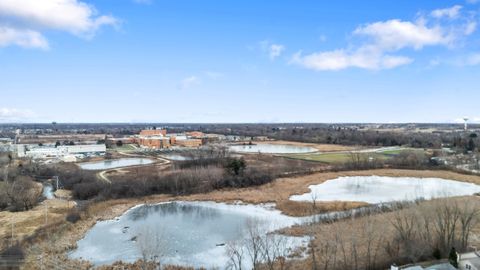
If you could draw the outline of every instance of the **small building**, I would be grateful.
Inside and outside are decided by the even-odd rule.
[[[480,270],[480,254],[477,252],[471,252],[469,253],[461,254],[459,260],[459,269],[464,270]]]
[[[394,263],[390,268],[390,270],[456,270],[455,266],[454,268],[450,263],[440,263],[433,265],[426,267],[425,267],[418,265],[400,266],[396,266]]]
[[[257,141],[267,141],[270,139],[266,136],[256,136],[252,138],[254,139],[252,140]]]

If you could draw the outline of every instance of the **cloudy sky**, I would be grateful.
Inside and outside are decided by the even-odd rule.
[[[313,1],[309,0],[97,0],[0,0],[0,122],[316,122],[453,122],[464,116],[480,122],[480,0],[404,0],[400,1],[364,0]]]

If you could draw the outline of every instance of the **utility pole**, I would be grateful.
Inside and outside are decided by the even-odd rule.
[[[46,200],[45,202],[45,226],[47,226],[48,220],[48,206]]]
[[[59,177],[58,176],[54,176],[54,177],[56,181],[56,190],[60,189],[59,188]]]
[[[11,246],[15,245],[14,244],[14,218],[12,215],[11,222]]]

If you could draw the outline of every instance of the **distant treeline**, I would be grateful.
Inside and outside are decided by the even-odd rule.
[[[349,145],[378,146],[405,146],[417,148],[431,148],[452,147],[467,151],[473,151],[479,143],[477,134],[474,132],[468,132],[458,131],[458,125],[442,125],[422,126],[416,127],[421,129],[432,128],[437,128],[439,131],[429,132],[421,132],[410,130],[403,125],[395,125],[377,126],[374,128],[366,128],[367,125],[344,124],[340,125],[312,124],[246,124],[226,125],[204,125],[198,128],[204,132],[251,137],[258,136],[266,136],[273,139],[313,143]],[[395,128],[403,128],[402,131],[396,131]]]
[[[53,133],[60,134],[111,134],[115,136],[123,136],[137,134],[141,130],[147,128],[167,128],[171,133],[197,130],[210,133],[251,137],[258,136],[267,136],[273,139],[315,143],[374,146],[406,146],[418,148],[431,148],[452,147],[462,151],[473,151],[479,143],[476,132],[480,127],[479,125],[470,125],[471,132],[462,132],[462,125],[456,124],[320,124],[308,123],[244,124],[173,124],[151,123],[140,123],[130,124],[126,123],[104,124],[81,124],[54,123],[50,124],[0,124],[0,137],[13,137],[16,128],[36,134],[49,134]]]

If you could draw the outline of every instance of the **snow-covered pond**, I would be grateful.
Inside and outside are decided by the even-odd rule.
[[[350,177],[340,177],[332,180],[328,180],[321,184],[309,186],[310,192],[300,195],[292,195],[289,200],[298,201],[354,201],[365,202],[373,204],[385,202],[402,201],[412,201],[416,199],[426,199],[470,195],[480,192],[480,186],[475,184],[437,178],[388,177],[376,176],[354,176]]]
[[[54,194],[52,185],[47,183],[45,183],[44,185],[43,183],[43,188],[42,193],[43,197],[45,197],[47,199],[52,199],[54,198]]]
[[[110,160],[106,160],[95,162],[91,162],[81,163],[77,164],[83,169],[88,170],[104,170],[124,167],[150,164],[154,162],[152,159],[142,158],[124,158],[120,159]]]
[[[273,209],[271,205],[256,206],[252,205],[229,205],[221,203],[207,202],[171,202],[152,205],[140,205],[132,208],[116,219],[98,222],[87,233],[84,238],[77,242],[77,248],[68,255],[72,258],[82,258],[90,261],[96,265],[110,264],[119,260],[127,262],[133,262],[140,258],[146,242],[148,246],[154,246],[162,251],[156,252],[162,255],[160,259],[162,264],[169,264],[198,267],[225,269],[229,259],[227,255],[227,243],[237,241],[247,238],[249,225],[253,220],[257,225],[262,235],[301,222],[301,218],[288,217]],[[284,237],[289,249],[306,244],[306,238],[279,236]],[[245,269],[249,268],[246,258],[244,264]]]
[[[278,154],[292,154],[307,153],[319,151],[316,148],[310,147],[290,145],[268,144],[255,144],[253,145],[229,145],[229,149],[234,152],[245,153],[255,153]]]
[[[178,154],[166,154],[161,156],[163,157],[170,160],[177,161],[185,161],[194,159],[190,156]]]

